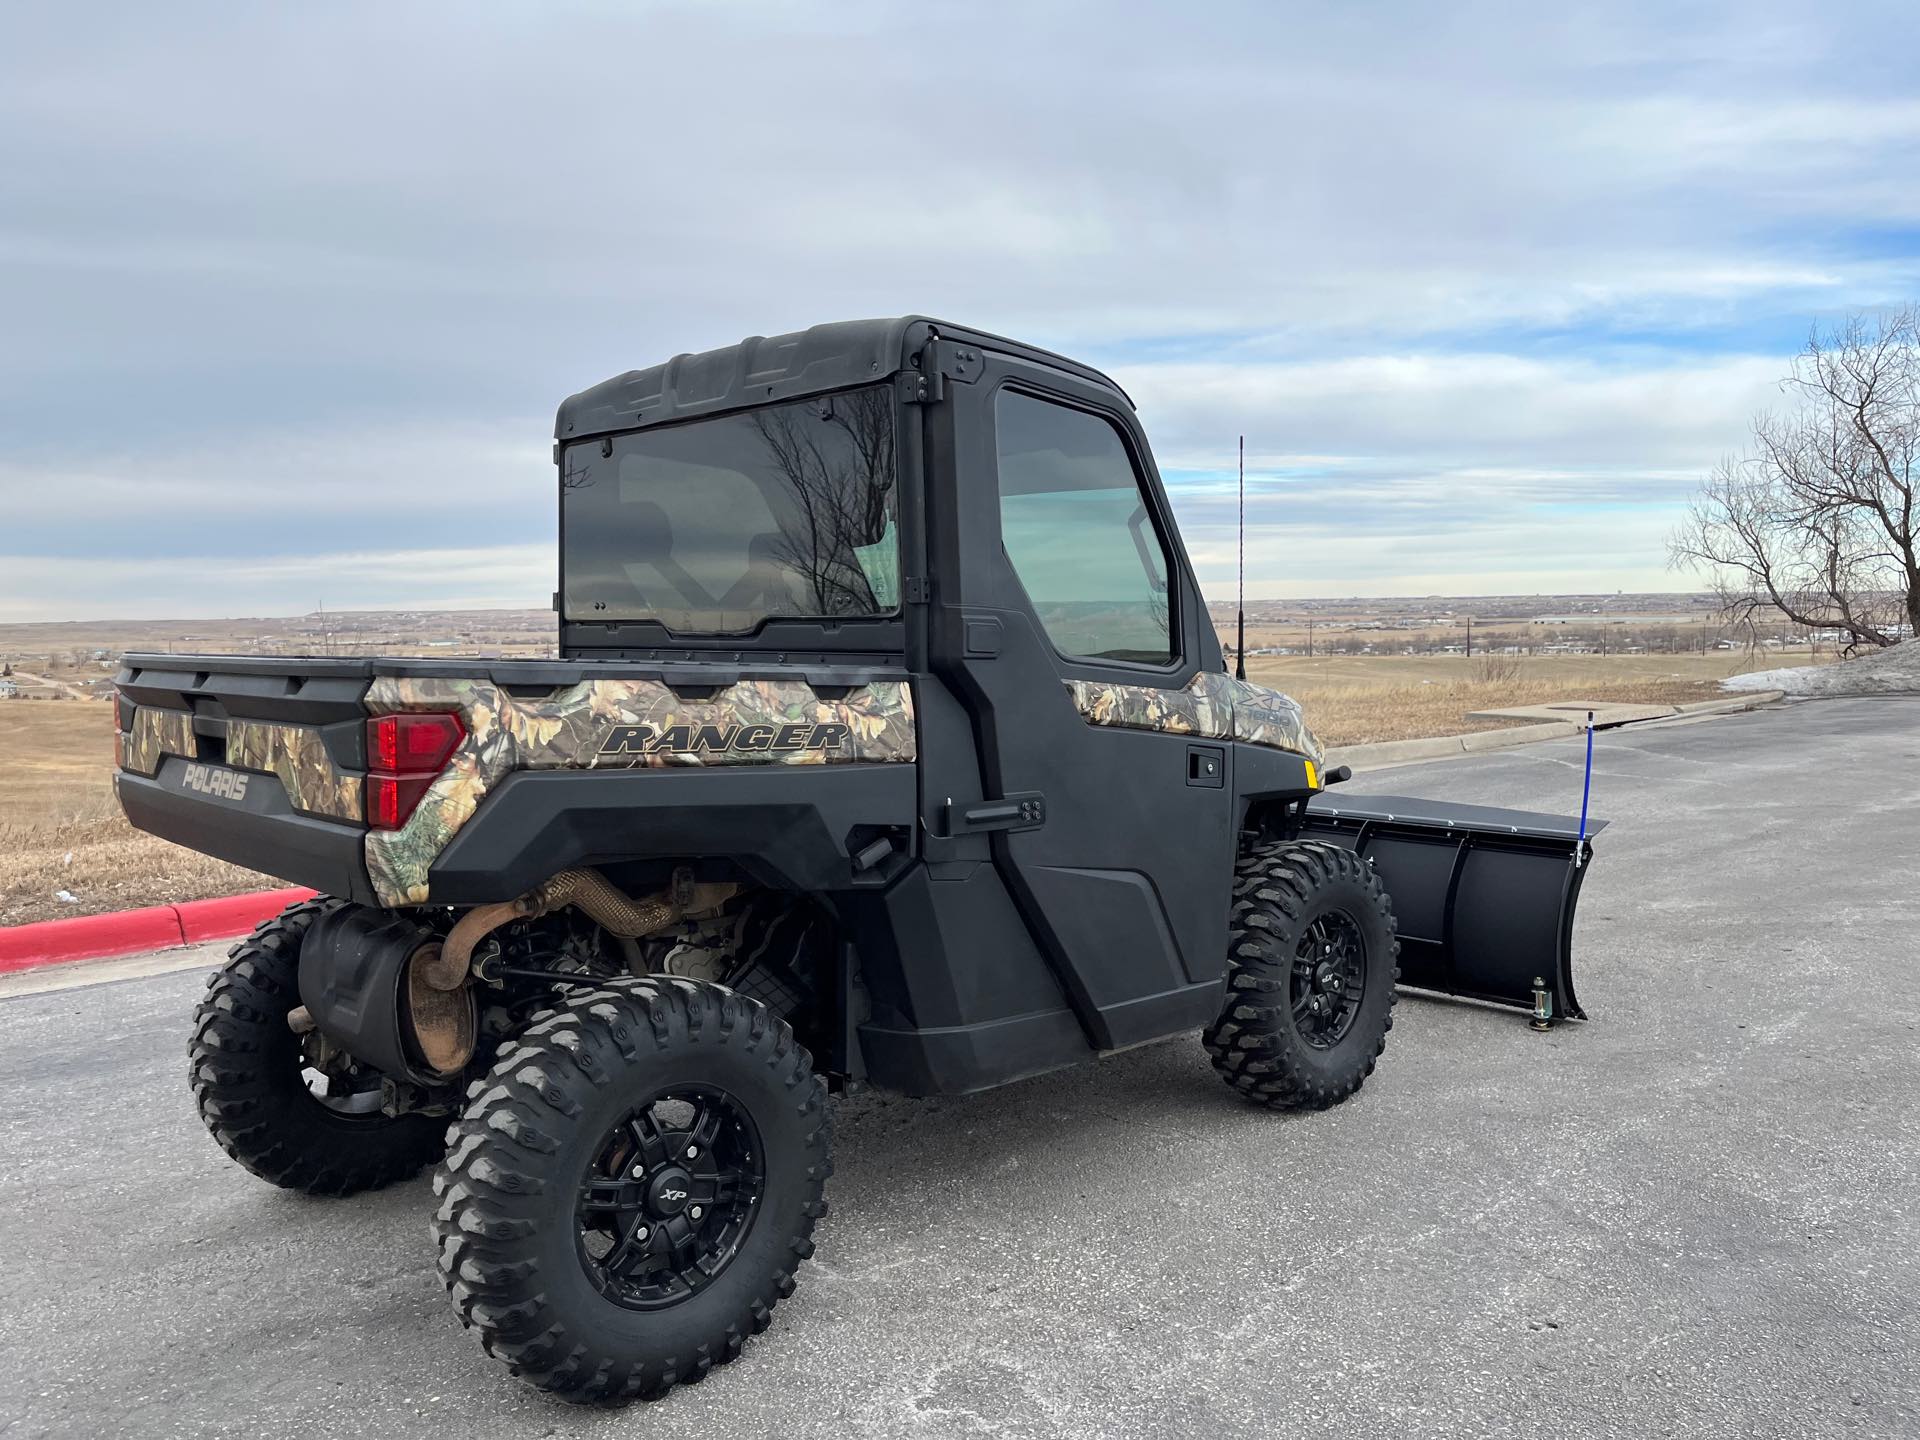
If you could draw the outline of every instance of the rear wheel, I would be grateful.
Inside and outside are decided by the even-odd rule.
[[[340,1053],[317,1055],[320,1037],[295,1035],[287,1025],[288,1014],[299,1004],[298,965],[301,942],[317,917],[343,902],[324,898],[298,903],[262,925],[232,949],[227,965],[213,976],[196,1012],[190,1048],[190,1083],[202,1121],[228,1155],[258,1177],[285,1188],[323,1195],[343,1195],[378,1188],[417,1173],[441,1154],[446,1122],[419,1115],[389,1116],[381,1112],[381,1076]]]
[[[1390,1028],[1399,948],[1389,900],[1372,869],[1345,848],[1320,842],[1296,841],[1268,844],[1245,853],[1237,869],[1230,929],[1227,992],[1222,1013],[1202,1038],[1220,1076],[1246,1097],[1274,1108],[1326,1108],[1355,1092],[1372,1071]]]
[[[736,1357],[793,1287],[823,1203],[832,1130],[824,1086],[788,1026],[755,1001],[713,985],[670,977],[613,980],[536,1018],[473,1087],[435,1180],[435,1231],[441,1271],[461,1319],[516,1375],[573,1401],[655,1398]]]

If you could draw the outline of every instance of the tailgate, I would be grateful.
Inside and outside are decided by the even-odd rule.
[[[119,764],[115,784],[123,807],[134,826],[206,854],[331,894],[372,900],[363,854],[364,699],[371,673],[368,662],[306,658],[129,655],[118,679]]]

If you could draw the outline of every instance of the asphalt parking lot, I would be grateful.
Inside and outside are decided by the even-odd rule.
[[[1537,1034],[1509,1013],[1405,998],[1381,1069],[1352,1103],[1322,1115],[1277,1117],[1247,1107],[1214,1078],[1193,1036],[966,1100],[842,1099],[831,1210],[799,1290],[740,1362],[652,1407],[580,1411],[520,1387],[457,1327],[431,1263],[425,1181],[349,1201],[312,1201],[272,1190],[228,1163],[200,1128],[184,1086],[186,1022],[202,973],[184,972],[0,999],[0,1237],[0,1435],[850,1435],[1753,1436],[1920,1435],[1920,701],[1828,701],[1600,736],[1593,810],[1610,819],[1581,907],[1575,969],[1591,1022]],[[1368,775],[1353,788],[1564,812],[1578,809],[1580,743],[1569,741]]]

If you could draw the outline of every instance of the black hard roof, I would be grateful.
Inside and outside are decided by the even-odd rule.
[[[1062,356],[998,336],[921,316],[828,323],[772,337],[752,336],[732,345],[696,354],[680,354],[660,364],[616,376],[571,396],[559,406],[554,435],[562,441],[658,424],[712,412],[885,379],[903,368],[907,357],[933,333],[1057,368],[1115,389],[1125,399],[1124,391],[1101,372]]]

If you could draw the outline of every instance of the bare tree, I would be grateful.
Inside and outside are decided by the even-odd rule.
[[[1813,334],[1782,388],[1800,404],[1790,412],[1756,417],[1751,453],[1719,464],[1669,542],[1672,566],[1709,568],[1726,616],[1752,634],[1763,613],[1774,610],[1799,626],[1841,631],[1845,650],[1893,644],[1904,633],[1920,635],[1920,549],[1917,545],[1916,485],[1920,485],[1920,307],[1910,306],[1878,317],[1856,316],[1833,332]]]
[[[591,464],[577,459],[571,450],[567,455],[560,483],[563,492],[582,490],[590,487],[596,482]]]
[[[886,529],[895,472],[892,397],[886,387],[870,387],[838,395],[818,406],[787,405],[754,412],[753,422],[794,504],[770,550],[784,568],[800,578],[806,591],[803,603],[807,613],[826,615],[871,613],[882,608],[855,552],[880,540]]]

